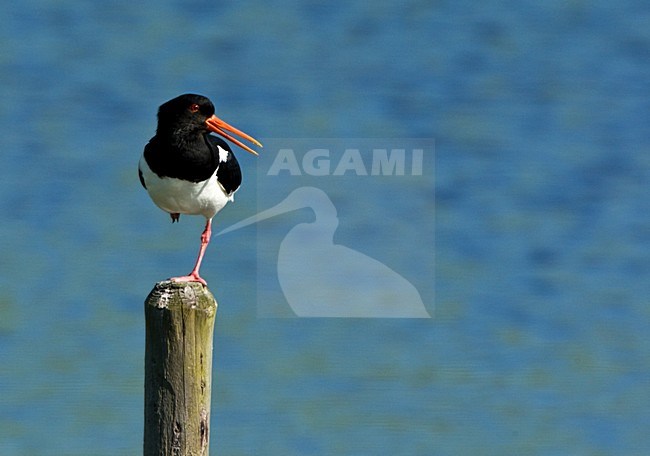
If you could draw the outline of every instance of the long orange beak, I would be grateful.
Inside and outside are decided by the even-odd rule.
[[[257,156],[258,153],[243,143],[226,132],[228,131],[251,142],[259,147],[263,147],[261,143],[249,135],[237,129],[214,115],[206,120],[206,125],[209,130],[222,136],[229,140],[248,152]]]

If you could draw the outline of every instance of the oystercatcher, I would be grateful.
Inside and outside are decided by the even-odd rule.
[[[172,223],[179,220],[181,214],[202,215],[207,219],[201,238],[199,253],[193,270],[186,276],[170,278],[174,281],[194,281],[206,285],[206,281],[200,277],[199,271],[205,251],[210,240],[212,219],[234,196],[242,181],[240,167],[230,147],[222,138],[209,134],[214,131],[250,153],[257,155],[255,151],[226,132],[228,131],[261,147],[261,143],[215,116],[214,104],[206,97],[194,94],[183,94],[159,106],[157,132],[145,147],[138,167],[140,181],[155,204],[171,215]]]

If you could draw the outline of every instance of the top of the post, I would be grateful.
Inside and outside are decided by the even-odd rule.
[[[213,295],[207,287],[197,282],[177,282],[168,280],[164,280],[156,283],[146,300],[146,304],[161,309],[179,306],[204,310],[209,313],[216,312],[217,303]]]

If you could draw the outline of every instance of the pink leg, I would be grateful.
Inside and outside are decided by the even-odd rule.
[[[194,267],[190,274],[186,276],[176,277],[170,278],[171,281],[177,282],[181,282],[185,281],[190,282],[199,282],[206,286],[208,285],[205,280],[199,276],[199,271],[203,258],[204,254],[208,245],[210,241],[211,235],[211,219],[208,219],[204,230],[201,237],[201,244],[198,256]]]

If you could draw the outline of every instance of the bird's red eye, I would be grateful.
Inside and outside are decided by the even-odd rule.
[[[191,106],[190,104],[189,110],[193,113],[194,113],[198,112],[200,108],[198,104],[192,104]]]

